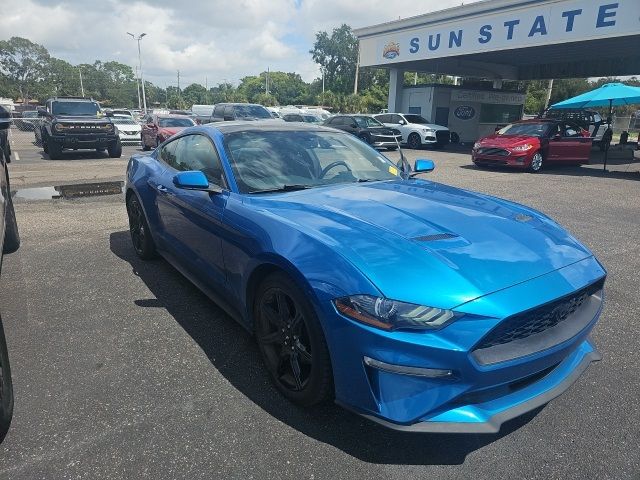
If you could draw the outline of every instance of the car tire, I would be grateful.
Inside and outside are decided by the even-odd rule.
[[[114,143],[110,144],[107,149],[109,157],[112,158],[120,158],[122,155],[122,145],[119,139],[117,139]]]
[[[13,414],[14,401],[13,388],[7,345],[1,318],[0,319],[0,443],[8,432]]]
[[[41,134],[39,145],[42,146],[44,153],[48,154],[48,144],[46,136],[43,134]]]
[[[150,260],[157,257],[157,252],[144,211],[136,194],[132,193],[127,200],[126,204],[129,221],[129,226],[132,243],[137,255],[144,260]]]
[[[460,138],[457,132],[451,132],[450,135],[450,142],[453,144],[459,144],[460,142]]]
[[[537,173],[541,171],[543,167],[543,157],[541,152],[539,151],[538,151],[533,155],[531,163],[529,167],[529,171],[532,173]]]
[[[259,286],[253,308],[253,313],[255,332],[262,358],[271,379],[280,393],[293,403],[302,406],[308,407],[322,403],[332,398],[334,394],[333,379],[330,357],[323,331],[312,304],[301,289],[285,273],[277,272],[267,277]]]
[[[420,135],[414,132],[410,134],[407,140],[408,147],[412,149],[419,149],[421,146],[421,140]]]
[[[58,160],[62,158],[62,147],[57,143],[48,139],[47,138],[46,145],[47,143],[47,148],[44,152],[48,153],[50,159],[54,160]]]
[[[5,235],[3,249],[3,253],[7,254],[15,252],[20,247],[20,239],[16,217],[13,202],[10,193],[7,196],[7,206],[5,224]]]

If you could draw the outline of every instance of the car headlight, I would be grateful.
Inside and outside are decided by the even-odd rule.
[[[60,123],[55,123],[53,127],[55,131],[60,132],[64,131],[65,127],[64,125]]]
[[[526,144],[517,146],[511,148],[512,151],[522,152],[527,151],[533,148],[533,145],[529,144]]]
[[[105,124],[104,127],[107,131],[113,131],[114,129],[114,125],[110,123],[109,124]]]
[[[481,144],[480,142],[475,142],[473,146],[473,149],[477,149],[480,148]]]
[[[428,128],[424,128],[423,131],[426,134],[432,134],[435,132],[432,129]]]
[[[334,300],[335,306],[340,313],[355,320],[383,330],[408,329],[439,329],[454,320],[458,315],[454,311],[401,302],[381,297],[366,295],[352,295]]]

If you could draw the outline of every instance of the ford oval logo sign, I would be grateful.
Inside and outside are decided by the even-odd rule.
[[[464,120],[469,120],[475,117],[475,109],[471,106],[466,105],[462,105],[457,107],[454,111],[454,116],[459,119]]]

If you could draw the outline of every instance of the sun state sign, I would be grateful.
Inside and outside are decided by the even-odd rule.
[[[379,65],[492,51],[589,40],[597,38],[636,35],[640,30],[640,0],[561,0],[552,2],[540,2],[524,7],[510,9],[507,7],[496,13],[477,15],[429,23],[425,25],[360,37],[361,66]]]

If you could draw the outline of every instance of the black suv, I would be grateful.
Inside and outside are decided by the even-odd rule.
[[[211,122],[229,121],[238,120],[257,120],[272,119],[274,118],[268,110],[263,106],[258,104],[238,103],[220,103],[215,105],[213,113],[211,117]]]
[[[336,115],[326,120],[323,125],[347,131],[358,137],[370,145],[376,148],[385,148],[389,150],[397,150],[399,142],[402,142],[402,136],[399,130],[387,127],[374,118],[364,115]]]
[[[110,157],[117,158],[122,155],[122,148],[116,127],[109,118],[105,118],[102,114],[99,104],[92,99],[77,97],[57,97],[47,100],[44,108],[38,109],[38,113],[43,119],[40,131],[43,150],[48,154],[50,159],[61,159],[63,149],[95,149],[98,153],[107,150]]]
[[[12,199],[10,193],[9,178],[7,166],[8,158],[0,153],[0,257],[0,269],[2,265],[2,255],[16,251],[20,245],[20,241]],[[6,434],[10,425],[13,409],[13,390],[9,360],[6,342],[1,317],[0,320],[0,443]],[[11,117],[7,110],[0,106],[0,138],[6,133],[11,124]]]

